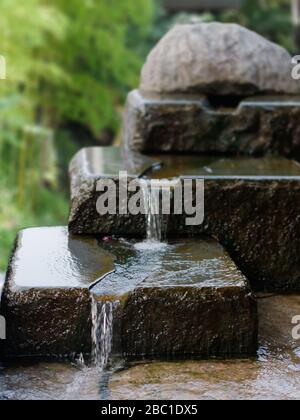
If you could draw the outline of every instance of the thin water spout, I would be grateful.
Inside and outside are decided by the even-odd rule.
[[[117,301],[98,301],[92,296],[92,360],[94,365],[104,370],[108,364],[111,354],[112,350],[113,334],[113,328],[114,312],[119,302]]]
[[[148,241],[162,242],[164,238],[164,222],[161,209],[161,190],[159,187],[155,187],[150,181],[144,179],[140,181],[140,182],[143,193],[144,202],[146,219],[146,237]]]

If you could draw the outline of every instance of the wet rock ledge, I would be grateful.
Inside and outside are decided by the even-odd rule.
[[[89,286],[99,277],[112,269],[113,265],[113,258],[107,253],[98,247],[96,240],[69,236],[65,227],[56,228],[38,228],[21,231],[17,238],[14,252],[10,262],[2,298],[1,313],[6,319],[7,327],[7,340],[3,342],[2,351],[6,357],[23,356],[60,356],[83,353],[90,353],[91,345],[91,318]]]
[[[213,23],[177,25],[168,32],[151,51],[142,70],[140,87],[128,95],[124,124],[124,143],[130,149],[145,153],[170,152],[247,155],[264,155],[272,153],[300,159],[299,121],[300,111],[300,92],[299,83],[292,78],[292,58],[286,50],[255,33],[236,24]]]
[[[128,95],[124,121],[124,131],[123,135],[124,143],[133,150],[143,153],[185,153],[264,156],[271,153],[300,160],[299,120],[300,116],[300,96],[269,96],[265,95],[249,97],[222,97],[197,94],[156,94],[135,90]]]
[[[257,347],[257,308],[245,277],[239,272],[222,247],[212,240],[189,242],[182,241],[177,244],[169,245],[160,252],[135,249],[135,244],[115,241],[113,247],[110,242],[99,246],[95,239],[73,238],[64,227],[31,229],[23,231],[19,234],[8,272],[0,311],[7,319],[7,339],[2,350],[5,357],[24,356],[60,356],[91,352],[91,318],[92,296],[103,304],[112,300],[119,301],[115,316],[115,339],[122,354],[138,358],[145,355],[168,356],[192,355],[201,356],[237,356],[255,354]],[[90,288],[100,278],[100,283]],[[141,273],[141,263],[145,269]]]
[[[189,155],[185,156],[154,155],[151,159],[152,164],[158,161],[162,163],[161,169],[151,173],[151,177],[162,179],[192,179],[194,183],[199,178],[205,180],[205,222],[198,226],[185,226],[187,214],[177,215],[171,214],[167,221],[167,236],[173,238],[198,237],[204,234],[218,239],[227,250],[238,266],[246,276],[255,290],[272,292],[277,291],[300,291],[300,213],[300,167],[298,163],[284,158],[273,157],[257,158],[242,157],[228,158]],[[86,170],[92,167],[90,162],[96,149],[84,149],[75,156],[70,167],[72,190],[71,214],[69,222],[69,230],[75,234],[117,235],[123,237],[144,238],[146,232],[145,217],[141,215],[108,215],[101,216],[97,213],[96,204],[101,193],[96,191],[96,181],[106,176],[117,181],[119,171],[125,166],[121,150],[114,152],[114,161],[109,160],[112,154],[110,148],[99,148],[98,166],[93,166],[93,170]],[[102,174],[102,161],[111,163],[111,173]],[[194,187],[194,200],[197,195]]]

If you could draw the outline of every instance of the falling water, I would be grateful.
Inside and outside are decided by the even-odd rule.
[[[141,180],[141,186],[143,193],[145,210],[146,218],[146,237],[148,241],[152,241],[161,242],[164,240],[165,232],[165,226],[164,219],[162,215],[160,203],[160,188],[155,186],[149,181]]]
[[[97,301],[93,296],[92,301],[92,360],[94,365],[103,369],[107,366],[111,355],[112,350],[113,334],[113,319],[114,311],[117,306],[119,302],[117,301]]]

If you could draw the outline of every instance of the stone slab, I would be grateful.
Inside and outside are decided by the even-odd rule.
[[[138,358],[145,356],[158,357],[177,357],[188,356],[207,357],[216,356],[229,357],[255,354],[257,349],[257,307],[247,281],[221,246],[214,240],[202,238],[201,240],[179,240],[161,244],[146,241],[141,243],[120,241],[105,242],[103,246],[116,256],[116,271],[105,277],[92,291],[100,302],[111,301],[118,301],[119,305],[115,306],[114,339],[116,351],[124,356]]]
[[[76,234],[87,231],[85,224],[89,219],[92,224],[95,219],[94,214],[96,207],[96,185],[98,180],[105,178],[111,178],[117,181],[118,177],[120,171],[127,171],[129,179],[133,179],[145,173],[155,165],[155,161],[146,156],[119,148],[120,147],[101,147],[85,148],[79,151],[71,161],[69,170],[71,179],[71,204],[69,220],[69,229]],[[122,220],[122,224],[126,225],[126,217]],[[118,218],[113,218],[115,223],[118,225]],[[142,217],[139,221],[142,222]],[[130,224],[130,217],[128,221]]]
[[[241,98],[239,103],[214,105],[214,100],[204,96],[180,95],[159,95],[144,94],[136,90],[129,94],[124,119],[124,142],[129,149],[144,153],[155,153],[159,152],[180,153],[249,155],[260,156],[272,153],[294,158],[300,160],[300,131],[298,122],[300,117],[300,98],[296,96],[264,96],[245,99]]]
[[[66,227],[56,227],[54,228],[37,228],[21,231],[17,238],[15,247],[8,270],[1,308],[1,314],[6,318],[7,328],[7,339],[4,343],[3,353],[8,357],[19,356],[42,356],[51,355],[60,356],[84,353],[91,353],[91,307],[89,287],[98,279],[113,268],[113,256],[98,247],[96,240],[85,238],[75,238],[69,235]]]
[[[193,354],[204,357],[217,355],[230,356],[255,353],[257,344],[257,308],[246,279],[238,270],[221,246],[212,240],[186,241],[158,245],[112,240],[98,243],[95,239],[71,237],[65,227],[28,229],[19,233],[9,268],[0,312],[7,320],[7,338],[0,353],[6,358],[30,356],[35,357],[68,357],[82,353],[90,354],[92,347],[92,301],[107,302],[113,300],[119,300],[115,316],[115,340],[124,355],[138,357],[146,355],[175,356]],[[189,335],[192,327],[193,335]]]
[[[300,400],[299,353],[299,341],[292,338],[291,328],[292,330],[291,320],[299,314],[300,300],[300,295],[279,295],[273,296],[267,295],[258,300],[258,306],[260,318],[259,327],[259,347],[258,357],[238,360],[202,360],[160,361],[146,360],[141,363],[132,363],[127,365],[127,369],[115,373],[110,380],[109,387],[109,397],[113,400],[143,399],[150,400],[172,400],[180,398],[187,400],[279,400]]]
[[[281,158],[222,158],[207,156],[168,156],[154,155],[153,162],[161,161],[163,165],[160,170],[151,174],[154,178],[178,177],[182,174],[182,178],[205,179],[205,221],[201,226],[185,227],[186,215],[169,217],[167,232],[170,237],[198,236],[204,234],[215,237],[225,246],[234,260],[246,275],[255,289],[268,291],[283,290],[300,290],[300,212],[300,168],[298,163]],[[99,194],[95,189],[95,179],[87,195],[83,182],[82,190],[72,189],[72,206],[69,228],[72,233],[83,234],[115,235],[125,237],[144,237],[146,230],[145,216],[141,215],[111,215],[101,216],[97,213],[96,204]],[[72,184],[79,184],[77,170],[71,171]],[[99,172],[97,180],[102,178]]]

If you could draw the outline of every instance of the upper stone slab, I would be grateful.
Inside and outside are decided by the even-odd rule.
[[[145,92],[168,93],[199,93],[223,95],[246,95],[258,93],[278,93],[295,94],[300,92],[300,83],[294,80],[291,75],[292,64],[290,54],[283,48],[269,41],[258,34],[236,24],[208,23],[177,25],[166,34],[154,49],[150,53],[143,68],[140,89]]]

